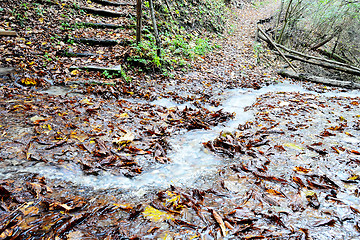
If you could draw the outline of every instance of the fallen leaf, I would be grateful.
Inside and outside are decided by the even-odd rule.
[[[119,138],[114,139],[113,142],[114,143],[118,144],[119,145],[125,144],[129,143],[133,141],[135,137],[134,136],[130,131],[129,133],[127,133],[123,136]]]
[[[226,236],[227,234],[226,228],[224,222],[222,218],[215,210],[211,209],[210,210],[210,211],[212,214],[214,218],[219,225],[223,236]]]
[[[309,172],[310,171],[312,170],[310,169],[309,169],[302,167],[298,166],[300,167],[295,167],[293,170],[299,173],[304,173],[305,174]]]
[[[148,205],[142,213],[145,218],[154,222],[162,222],[166,220],[174,220],[174,219],[173,215],[168,213],[164,211],[162,211]]]

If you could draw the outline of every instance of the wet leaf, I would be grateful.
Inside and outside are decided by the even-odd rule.
[[[307,199],[310,206],[316,209],[318,209],[320,206],[320,202],[319,204],[318,198],[316,193],[312,191],[307,191],[306,194],[306,199]]]
[[[227,235],[227,231],[223,220],[222,218],[215,210],[211,209],[210,210],[211,214],[212,212],[213,217],[219,225],[223,236],[226,236]]]
[[[125,144],[130,143],[135,139],[135,136],[130,132],[127,133],[123,136],[119,138],[114,139],[113,142],[114,143],[118,144],[116,145],[121,145]]]
[[[304,148],[300,146],[293,143],[285,143],[284,146],[288,147],[295,150],[303,150]]]
[[[174,219],[173,215],[168,213],[164,211],[162,211],[148,205],[142,213],[145,218],[150,220],[154,222],[162,222],[166,220],[174,220]]]
[[[312,170],[310,169],[308,169],[303,167],[297,166],[299,167],[295,167],[294,170],[295,171],[299,173],[304,173],[305,174],[309,172],[310,171]]]
[[[325,220],[318,222],[312,226],[314,226],[314,227],[329,226],[333,227],[335,224],[337,222],[333,219],[329,219],[331,220]]]

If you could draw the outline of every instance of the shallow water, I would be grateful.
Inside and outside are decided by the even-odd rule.
[[[241,124],[253,118],[253,111],[244,111],[245,107],[250,106],[255,102],[257,98],[263,94],[271,92],[290,92],[311,93],[315,95],[321,95],[307,90],[298,85],[292,84],[286,82],[275,85],[268,86],[259,90],[241,89],[234,89],[226,91],[219,97],[223,100],[221,106],[217,107],[207,107],[211,110],[217,110],[222,109],[228,112],[234,112],[236,115],[234,119],[209,130],[194,130],[182,133],[173,137],[170,141],[172,149],[168,156],[172,162],[164,165],[156,164],[148,170],[140,175],[131,179],[121,176],[117,176],[107,173],[102,173],[97,176],[89,175],[85,175],[77,164],[72,163],[56,166],[51,166],[40,163],[33,166],[22,169],[22,172],[30,172],[37,173],[50,179],[60,179],[96,189],[109,189],[113,188],[131,192],[137,195],[144,195],[148,190],[165,188],[172,184],[179,186],[205,188],[211,186],[211,179],[216,173],[219,166],[224,164],[224,160],[205,149],[201,143],[215,139],[221,131],[227,131],[232,132]],[[149,103],[169,107],[185,108],[186,104],[178,104],[173,102],[168,99],[160,99]],[[340,93],[345,96],[359,96],[359,90],[347,93]],[[61,94],[66,93],[61,89],[54,89],[47,93],[52,94]],[[1,177],[9,177],[9,169],[5,170],[4,169],[0,173]],[[323,95],[327,97],[339,96],[339,93],[329,93]]]

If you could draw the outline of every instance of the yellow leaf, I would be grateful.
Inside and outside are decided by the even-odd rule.
[[[288,143],[284,144],[284,146],[297,150],[303,150],[304,148],[295,144],[291,143]]]
[[[76,69],[72,71],[71,70],[71,75],[77,75],[79,72],[80,71]]]
[[[25,85],[37,85],[37,83],[36,79],[30,78],[23,78],[22,80],[21,78],[21,83]]]
[[[91,103],[89,99],[87,98],[84,99],[79,102],[90,105],[92,105],[95,103]]]
[[[354,175],[349,178],[347,179],[350,180],[358,180],[359,178],[359,176],[358,175]]]
[[[43,20],[45,19],[41,18],[40,17],[39,22],[43,23],[45,21]]]
[[[143,213],[142,213],[145,218],[151,221],[156,222],[161,222],[167,220],[173,220],[174,218],[172,214],[167,213],[167,212],[156,209],[150,206],[147,206]]]
[[[119,118],[127,118],[130,116],[126,113],[123,113],[119,115]]]

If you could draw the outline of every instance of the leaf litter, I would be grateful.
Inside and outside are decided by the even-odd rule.
[[[171,164],[169,140],[178,133],[195,129],[207,130],[230,121],[234,114],[212,108],[221,104],[221,94],[227,88],[249,87],[256,89],[270,83],[266,70],[247,59],[254,53],[249,40],[235,49],[231,47],[205,57],[202,62],[194,63],[194,71],[168,81],[155,76],[150,80],[143,74],[130,83],[121,81],[116,85],[96,85],[74,86],[75,80],[84,76],[85,72],[72,72],[73,79],[64,79],[63,66],[70,65],[66,60],[58,66],[31,68],[37,74],[47,71],[54,72],[54,79],[75,88],[82,94],[47,95],[36,90],[50,82],[32,75],[19,79],[20,87],[6,83],[0,87],[1,150],[0,163],[8,177],[0,181],[0,239],[57,239],[217,239],[228,238],[251,239],[303,239],[350,238],[358,236],[360,207],[358,183],[359,147],[359,97],[326,96],[313,93],[275,92],[263,94],[247,110],[254,112],[254,118],[241,125],[233,132],[223,132],[215,139],[204,143],[204,147],[223,159],[224,164],[211,179],[212,188],[185,188],[174,185],[166,189],[155,189],[140,197],[128,196],[125,191],[114,189],[96,190],[57,178],[47,179],[38,174],[17,170],[44,165],[68,168],[79,167],[84,175],[100,175],[105,172],[134,179],[155,164],[162,165]],[[155,100],[159,97],[170,99],[177,103],[189,103],[188,108],[166,107],[140,101]],[[22,43],[6,51],[32,51],[34,36],[29,31]],[[253,22],[259,17],[256,9],[250,7],[237,12],[249,15]],[[241,22],[241,31],[249,35],[254,28],[251,24]],[[99,32],[98,36],[89,30],[81,37],[99,37],[108,32]],[[332,90],[310,84],[306,86],[320,92]],[[77,18],[92,21],[94,17],[77,13]],[[52,5],[48,11],[60,11],[61,6]],[[113,52],[120,54],[126,49],[119,46]],[[240,42],[239,34],[228,41]],[[123,33],[119,30],[112,37],[119,37]],[[43,39],[43,46],[48,47],[47,39]],[[86,77],[95,78],[99,77],[91,73]],[[21,60],[15,57],[13,63]],[[240,49],[243,55],[236,54]]]

